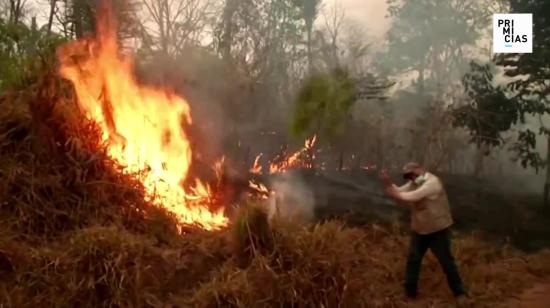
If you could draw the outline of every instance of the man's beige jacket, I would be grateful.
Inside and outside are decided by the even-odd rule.
[[[413,231],[419,234],[428,234],[439,231],[450,227],[453,223],[449,202],[444,188],[440,179],[436,176],[427,172],[424,174],[425,178],[424,184],[418,185],[411,181],[400,187],[395,186],[401,199],[411,204],[411,227]]]

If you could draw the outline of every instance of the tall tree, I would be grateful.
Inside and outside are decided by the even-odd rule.
[[[149,16],[154,24],[147,30],[153,34],[155,45],[163,54],[176,56],[186,45],[192,44],[199,45],[205,31],[204,31],[212,16],[212,0],[145,0],[143,3]]]
[[[96,15],[97,7],[101,4],[110,6],[113,11],[116,18],[118,27],[117,32],[121,41],[136,37],[141,31],[140,22],[137,14],[139,7],[139,2],[132,0],[114,0],[110,1],[102,0],[64,0],[63,10],[58,10],[55,14],[58,22],[62,25],[64,32],[67,37],[73,37],[80,38],[95,31]]]
[[[448,1],[428,0],[387,0],[389,13],[393,18],[393,22],[387,36],[388,42],[388,49],[384,59],[385,67],[396,73],[416,72],[418,90],[422,92],[425,86],[437,87],[442,84],[452,84],[453,80],[459,79],[467,67],[467,61],[464,56],[464,50],[467,46],[471,46],[480,38],[481,29],[489,24],[489,18],[492,12],[488,12],[483,6],[485,1],[473,0],[452,0]],[[428,79],[432,82],[429,86],[425,84]]]
[[[344,137],[353,123],[352,109],[355,104],[363,100],[372,99],[384,99],[385,92],[391,85],[384,80],[377,78],[371,74],[358,78],[351,76],[348,70],[341,68],[334,68],[316,73],[307,77],[297,96],[291,126],[291,136],[301,138],[307,136],[315,135],[323,140],[328,141],[330,145],[338,149],[338,168],[343,167],[345,149],[349,148],[350,140]]]
[[[312,72],[313,66],[312,41],[313,25],[317,17],[320,3],[320,0],[297,0],[306,26],[307,40],[307,48],[308,66],[310,74]]]
[[[0,68],[0,94],[9,89],[22,89],[27,87],[47,70],[53,69],[55,53],[55,48],[64,40],[56,34],[49,34],[44,28],[39,29],[34,18],[30,26],[21,22],[17,24],[13,24],[0,18]]]
[[[470,71],[463,77],[462,81],[467,98],[465,104],[455,109],[453,113],[455,117],[454,125],[467,128],[470,133],[471,139],[470,141],[475,144],[478,150],[478,156],[475,163],[474,173],[477,177],[481,174],[484,156],[488,154],[491,147],[501,146],[503,142],[502,134],[510,129],[519,119],[519,109],[515,100],[507,97],[502,86],[494,86],[494,68],[489,64],[482,65],[472,61],[470,64]]]
[[[550,114],[550,13],[550,0],[510,0],[511,12],[518,13],[533,12],[533,52],[529,54],[502,54],[497,57],[497,63],[504,67],[506,76],[514,79],[509,84],[509,89],[513,94],[519,105],[522,120],[525,121],[525,115],[541,119]],[[528,129],[520,132],[518,143],[516,148],[524,166],[528,164],[536,168],[541,168],[543,161],[536,150],[536,133]],[[538,134],[545,136],[547,141],[546,170],[546,179],[544,187],[543,198],[546,205],[550,205],[550,125],[541,120]]]
[[[332,139],[336,136],[341,129],[350,110],[357,97],[357,90],[355,82],[349,75],[347,71],[340,69],[333,69],[330,71],[313,75],[307,78],[297,98],[296,107],[292,124],[292,131],[295,136],[303,137],[305,135],[310,135],[315,134]]]
[[[321,50],[324,55],[324,60],[329,68],[340,67],[339,54],[339,42],[342,38],[342,33],[344,29],[345,15],[344,11],[338,3],[335,3],[334,5],[322,11],[323,23],[322,29],[320,33],[320,38],[322,42]]]
[[[260,102],[266,102],[265,108],[257,108],[251,109],[259,112],[273,115],[274,108],[278,108],[287,101],[286,97],[291,92],[290,88],[297,86],[297,81],[302,75],[299,70],[304,69],[306,60],[302,42],[305,36],[305,23],[300,13],[300,8],[294,0],[263,0],[259,1],[237,0],[226,0],[224,11],[215,32],[216,36],[215,42],[218,50],[228,63],[231,63],[232,70],[242,72],[249,80],[250,86],[245,88],[252,94],[251,103],[258,107]],[[262,115],[256,114],[255,120],[263,121]]]
[[[451,124],[446,108],[451,103],[457,88],[461,86],[459,80],[468,68],[467,48],[474,48],[484,29],[489,26],[491,13],[485,5],[491,0],[452,0],[448,1],[428,0],[388,0],[389,15],[393,18],[391,27],[387,35],[387,50],[382,57],[382,67],[390,74],[411,82],[409,87],[396,96],[398,102],[402,103],[406,100],[414,100],[418,117],[411,127],[411,151],[410,155],[426,163],[432,163],[437,160],[439,149],[443,147],[439,144],[444,139],[440,136]]]
[[[27,0],[9,0],[9,22],[13,24],[17,24],[22,21],[21,20],[24,14],[24,12],[27,2]]]
[[[48,17],[48,22],[46,27],[48,35],[51,32],[53,24],[53,20],[56,12],[57,6],[56,8],[57,0],[50,0],[50,9]]]
[[[239,0],[226,0],[223,7],[222,18],[219,25],[217,30],[218,34],[218,46],[217,50],[222,56],[226,60],[230,58],[230,52],[231,50],[234,25],[232,20],[238,8],[239,4]]]

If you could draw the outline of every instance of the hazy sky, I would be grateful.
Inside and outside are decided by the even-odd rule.
[[[340,6],[344,11],[346,18],[358,24],[365,26],[368,34],[374,38],[381,38],[387,30],[389,26],[389,20],[384,17],[387,15],[387,9],[386,0],[322,0],[325,7],[328,7],[336,4]],[[34,15],[38,18],[40,23],[46,22],[48,10],[47,1],[29,1],[33,10]]]
[[[389,26],[389,20],[384,17],[387,15],[387,9],[386,0],[323,0],[325,6],[330,6],[336,4],[341,6],[344,10],[346,17],[353,21],[365,26],[369,35],[380,39],[385,33]]]

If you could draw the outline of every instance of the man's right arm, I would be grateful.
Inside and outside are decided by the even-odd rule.
[[[416,202],[428,196],[438,194],[442,190],[442,186],[437,179],[430,179],[418,188],[410,191],[401,192],[397,192],[394,197],[401,201],[406,202]]]

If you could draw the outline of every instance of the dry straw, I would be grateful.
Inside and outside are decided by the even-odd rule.
[[[133,175],[126,175],[106,156],[94,124],[83,121],[75,107],[70,87],[51,76],[47,77],[23,94],[11,93],[0,98],[0,267],[0,305],[7,307],[289,307],[397,307],[410,305],[402,301],[400,287],[408,239],[399,230],[372,225],[361,228],[350,228],[337,221],[308,226],[289,225],[282,222],[269,223],[262,209],[253,205],[243,206],[233,225],[226,230],[208,232],[189,227],[184,235],[179,232],[169,214],[143,201],[143,189]],[[549,251],[525,255],[510,248],[497,249],[473,236],[458,238],[455,243],[457,259],[475,306],[493,306],[531,286],[538,278],[550,275]],[[438,264],[429,254],[420,281],[423,299],[418,306],[447,306],[453,301]]]

